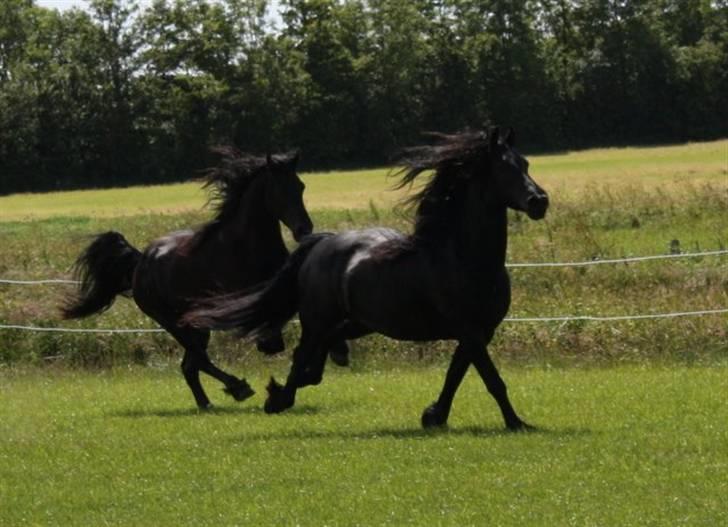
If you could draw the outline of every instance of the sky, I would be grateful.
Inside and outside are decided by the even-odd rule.
[[[87,6],[86,0],[35,0],[36,4],[42,7],[55,8],[62,10],[69,9],[73,7],[86,8]],[[138,3],[141,7],[147,5],[151,0],[139,0]],[[277,1],[273,1],[268,5],[271,5],[274,12],[277,5]],[[274,15],[274,19],[279,18]]]
[[[85,8],[86,4],[85,0],[35,0],[36,4],[43,7],[53,8],[57,8],[61,10],[68,9],[72,7],[76,7]],[[143,0],[138,4],[142,5],[146,2]],[[271,3],[275,6],[275,1]]]
[[[74,7],[78,7],[83,9],[87,8],[87,4],[86,0],[35,0],[36,5],[48,8],[56,8],[60,10],[65,10]],[[269,4],[273,13],[271,20],[274,25],[280,25],[280,16],[275,14],[277,9],[278,3],[276,0],[272,0]],[[137,0],[139,5],[143,7],[150,4],[152,0]]]
[[[84,0],[36,0],[35,3],[40,6],[44,7],[53,8],[57,8],[62,10],[71,8],[72,7],[86,7]]]

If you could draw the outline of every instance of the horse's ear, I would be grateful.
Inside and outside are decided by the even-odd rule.
[[[509,127],[505,133],[504,142],[506,144],[510,147],[513,147],[515,142],[515,135],[514,131],[512,127]]]
[[[296,168],[300,158],[300,152],[299,150],[295,150],[291,158],[290,162],[291,166],[295,169]]]
[[[266,164],[268,168],[272,168],[273,164],[273,160],[270,152],[267,152],[266,155]]]
[[[491,150],[496,148],[499,142],[500,136],[500,128],[497,126],[493,126],[495,127],[491,127],[490,132],[489,144],[491,149]]]

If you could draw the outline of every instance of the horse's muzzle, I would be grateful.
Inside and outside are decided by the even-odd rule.
[[[530,197],[527,201],[527,205],[526,212],[529,217],[534,220],[539,220],[544,218],[549,205],[549,200],[547,194],[538,194]]]

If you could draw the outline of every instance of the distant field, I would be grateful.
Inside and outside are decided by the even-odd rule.
[[[594,186],[627,187],[650,189],[660,188],[670,192],[686,185],[695,186],[725,183],[728,178],[728,139],[714,142],[665,147],[600,149],[554,155],[530,157],[532,174],[544,187],[562,197],[571,196]],[[152,213],[159,214],[173,214],[201,210],[207,199],[197,182],[190,183],[121,189],[80,191],[42,194],[24,194],[0,197],[0,222],[63,216],[119,217]],[[309,209],[365,209],[372,203],[380,207],[389,207],[403,195],[389,190],[394,181],[387,178],[388,169],[303,174],[307,187],[305,198]]]
[[[200,526],[247,525],[350,525],[645,526],[718,526],[728,524],[728,404],[727,366],[582,369],[504,369],[515,408],[541,431],[524,434],[505,433],[496,405],[471,370],[455,401],[448,431],[427,433],[419,427],[420,411],[437,396],[446,367],[404,368],[382,364],[375,369],[356,372],[332,371],[321,386],[300,391],[297,408],[285,415],[263,415],[260,395],[241,405],[227,400],[217,389],[212,395],[219,409],[203,416],[197,412],[177,370],[137,369],[89,373],[54,372],[14,374],[0,372],[0,525],[39,525]],[[266,377],[261,372],[249,380],[260,390]]]

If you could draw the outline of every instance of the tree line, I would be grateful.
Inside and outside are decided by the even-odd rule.
[[[422,130],[454,131],[490,122],[515,126],[524,149],[549,150],[605,145],[680,141],[728,136],[728,0],[282,0],[155,0],[140,7],[135,0],[90,0],[88,10],[59,11],[38,7],[33,0],[3,0],[0,4],[0,194],[21,191],[163,182],[187,179],[210,163],[209,146],[232,143],[245,150],[262,152],[293,147],[301,148],[306,169],[383,164],[398,147],[419,142]]]

